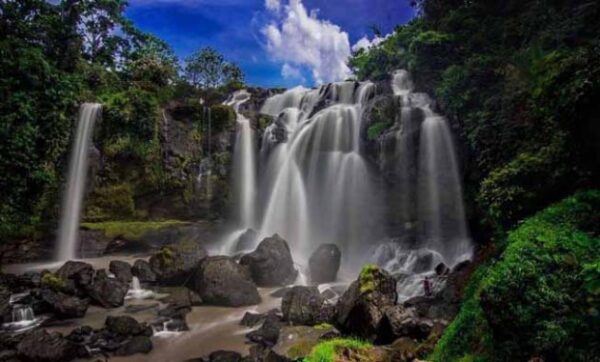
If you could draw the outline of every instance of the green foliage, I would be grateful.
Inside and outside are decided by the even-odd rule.
[[[600,28],[596,20],[600,13],[600,3],[583,0],[571,2],[535,2],[525,1],[481,2],[418,0],[414,2],[422,16],[398,28],[378,46],[355,54],[349,62],[359,79],[385,79],[393,70],[403,68],[411,71],[416,88],[434,95],[441,109],[459,132],[457,139],[464,148],[466,161],[465,192],[475,204],[466,206],[480,220],[484,220],[487,230],[507,230],[523,217],[571,193],[578,188],[597,184],[600,151],[596,118],[600,111],[597,101],[600,91],[600,43],[597,38]],[[373,139],[384,125],[373,123],[368,136]]]
[[[244,76],[242,70],[235,63],[226,62],[222,54],[210,47],[206,47],[199,50],[185,59],[186,63],[185,70],[186,76],[189,82],[196,87],[215,88],[224,85],[230,85],[239,88],[244,83]]]
[[[128,240],[139,240],[148,233],[175,226],[179,226],[186,225],[186,222],[175,220],[167,220],[165,221],[114,221],[94,223],[82,223],[82,227],[91,230],[97,230],[102,231],[104,235],[110,238],[122,237]]]
[[[599,335],[596,327],[599,321],[597,306],[600,301],[597,288],[599,275],[597,267],[600,260],[599,216],[597,212],[600,208],[600,191],[588,191],[580,193],[548,208],[528,219],[508,235],[507,247],[500,260],[487,266],[481,267],[472,279],[459,315],[447,330],[432,356],[434,361],[447,361],[458,360],[465,355],[477,356],[491,361],[526,360],[534,356],[539,356],[546,360],[590,361],[600,353]]]
[[[66,285],[64,280],[59,276],[55,273],[49,272],[47,272],[42,275],[41,281],[41,285],[45,287],[49,288],[55,291],[63,291]]]
[[[133,197],[134,193],[130,184],[125,183],[121,184],[104,186],[94,188],[92,196],[91,194],[86,205],[85,219],[88,221],[100,221],[113,219],[117,218],[122,219],[131,219],[135,214],[135,206]]]
[[[345,349],[350,349],[358,353],[363,352],[364,361],[368,361],[368,349],[372,346],[367,342],[356,339],[349,339],[335,338],[337,339],[328,340],[320,343],[314,347],[310,353],[304,360],[306,362],[333,362],[337,360],[338,353]]]
[[[218,105],[211,106],[211,116],[212,126],[211,128],[213,133],[221,132],[226,130],[230,130],[234,129],[235,125],[236,116],[235,111],[231,107],[224,105]]]

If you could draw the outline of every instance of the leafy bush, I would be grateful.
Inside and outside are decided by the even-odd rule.
[[[590,361],[600,354],[600,336],[597,327],[599,316],[598,305],[600,301],[597,288],[599,274],[597,268],[600,258],[600,215],[600,191],[581,192],[550,207],[530,218],[509,234],[506,248],[499,261],[480,268],[472,279],[459,315],[449,327],[436,348],[432,357],[434,361],[449,361],[458,360],[466,355],[492,361],[523,360],[538,356],[546,360]]]

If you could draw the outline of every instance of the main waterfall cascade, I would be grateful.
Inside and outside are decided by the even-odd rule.
[[[369,261],[378,263],[397,275],[403,275],[399,284],[403,300],[422,292],[422,281],[441,262],[451,266],[471,256],[472,249],[465,221],[459,172],[451,132],[446,120],[433,111],[433,102],[426,94],[414,92],[409,74],[403,70],[393,73],[391,84],[394,98],[399,105],[399,114],[392,130],[394,151],[388,162],[395,164],[395,192],[403,196],[391,199],[377,182],[382,178],[364,154],[361,132],[365,129],[363,114],[375,95],[376,86],[370,82],[339,82],[312,89],[297,87],[267,99],[260,112],[274,117],[274,121],[265,130],[257,150],[249,122],[239,112],[239,106],[250,97],[246,92],[236,92],[229,101],[238,113],[238,130],[234,161],[234,182],[238,195],[240,214],[255,216],[241,219],[240,229],[229,235],[222,250],[233,253],[235,244],[248,227],[258,230],[255,243],[276,232],[287,240],[298,263],[302,266],[314,250],[322,243],[334,243],[341,247],[345,265],[353,269]],[[382,205],[395,199],[395,217],[400,217],[403,229],[391,238],[384,238],[386,221]],[[253,158],[258,152],[258,162]]]
[[[65,189],[59,230],[58,241],[57,259],[62,261],[77,258],[76,252],[78,243],[78,237],[79,223],[81,218],[82,204],[86,183],[88,168],[89,152],[95,123],[101,112],[101,105],[96,103],[83,103],[80,108],[78,122],[75,137],[75,142],[71,151],[66,189]]]

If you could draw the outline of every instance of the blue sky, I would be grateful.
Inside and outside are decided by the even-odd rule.
[[[223,53],[228,60],[238,63],[245,72],[247,83],[260,86],[283,86],[288,87],[299,84],[311,85],[321,82],[339,80],[349,73],[343,62],[352,46],[365,36],[372,40],[371,25],[377,25],[384,35],[391,32],[396,25],[406,23],[414,16],[414,11],[408,4],[408,0],[131,0],[126,15],[142,30],[153,33],[170,44],[181,59],[203,46],[211,46]]]

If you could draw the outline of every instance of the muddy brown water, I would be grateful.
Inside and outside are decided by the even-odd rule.
[[[262,313],[274,308],[280,307],[281,299],[269,296],[276,289],[270,288],[258,288],[262,301],[260,305],[236,308],[209,306],[192,307],[192,311],[186,315],[186,321],[190,330],[183,332],[158,332],[152,338],[154,348],[148,355],[140,354],[127,357],[109,357],[110,361],[178,362],[193,358],[205,356],[217,350],[227,350],[236,351],[244,355],[248,354],[250,346],[246,343],[245,334],[253,329],[240,325],[241,319],[246,312]],[[149,322],[157,319],[156,309],[166,305],[158,299],[128,299],[122,307],[111,309],[106,309],[91,305],[83,318],[58,322],[43,327],[50,331],[55,331],[66,335],[79,326],[90,326],[96,329],[103,327],[107,315],[130,315],[140,322]],[[33,270],[40,271],[46,269],[51,271],[59,268],[64,262],[51,262],[14,265],[5,266],[4,271],[8,273],[22,273]],[[107,268],[111,260],[123,260],[132,264],[135,260],[144,257],[138,256],[105,257],[80,260],[91,264],[96,269]],[[133,313],[126,309],[131,306],[144,307],[154,307]]]

